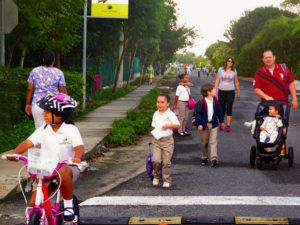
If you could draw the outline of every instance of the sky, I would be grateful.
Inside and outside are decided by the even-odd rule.
[[[238,20],[244,13],[247,10],[251,11],[258,7],[269,6],[279,7],[281,2],[284,0],[173,0],[177,3],[178,13],[178,25],[184,25],[189,28],[193,26],[198,29],[198,34],[202,37],[197,37],[194,41],[194,46],[186,50],[193,52],[198,56],[200,55],[204,55],[206,48],[219,40],[228,41],[223,35],[230,24],[230,20]]]

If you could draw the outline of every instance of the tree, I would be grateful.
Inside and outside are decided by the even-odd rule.
[[[181,62],[179,63],[190,64],[194,63],[195,59],[195,53],[192,52],[188,52],[184,54],[177,54],[175,55],[176,61]]]
[[[284,0],[281,4],[281,6],[285,8],[287,10],[297,14],[298,15],[300,15],[300,0]]]
[[[243,47],[238,61],[248,60],[246,67],[244,62],[242,68],[243,73],[249,73],[253,74],[256,69],[261,65],[262,52],[267,49],[271,49],[276,56],[278,62],[285,62],[294,74],[294,75],[299,76],[300,50],[300,18],[288,18],[283,16],[278,18],[268,21],[260,32],[255,36],[251,42]],[[250,58],[252,62],[249,61]]]
[[[213,56],[216,50],[217,49],[224,44],[220,41],[216,41],[218,42],[212,44],[207,48],[205,52],[205,56],[213,63],[211,64],[215,64],[216,62],[214,57],[213,59]]]
[[[231,25],[226,31],[224,35],[229,41],[230,45],[233,47],[235,56],[236,56],[240,53],[241,49],[246,43],[250,42],[255,35],[260,31],[261,31],[265,23],[270,19],[276,18],[280,16],[295,17],[296,15],[289,12],[281,10],[277,8],[271,7],[259,7],[252,11],[246,11],[243,16],[237,21],[231,21]]]
[[[63,0],[65,1],[57,0],[45,0],[48,2],[47,6],[48,8],[43,11],[40,21],[47,37],[46,41],[42,47],[55,50],[56,60],[56,66],[60,68],[60,58],[61,54],[64,54],[78,43],[82,37],[82,36],[78,34],[78,30],[82,27],[83,20],[80,14],[84,5],[84,0]]]
[[[171,61],[175,52],[188,46],[192,46],[194,38],[197,36],[195,27],[189,28],[182,26],[178,26],[177,22],[176,3],[171,0],[167,0],[165,6],[166,9],[165,14],[165,18],[162,22],[164,26],[164,30],[161,34],[160,40],[159,53],[157,57],[159,60],[166,63]]]

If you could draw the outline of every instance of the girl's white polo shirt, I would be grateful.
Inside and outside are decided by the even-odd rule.
[[[190,92],[190,88],[188,86],[178,85],[176,89],[176,96],[178,96],[178,100],[183,101],[188,101],[189,99]]]
[[[52,154],[58,154],[60,161],[72,159],[75,156],[74,147],[78,146],[83,145],[83,142],[79,131],[77,127],[71,124],[67,124],[63,123],[57,132],[54,132],[51,126],[47,125],[44,129],[44,125],[37,129],[35,131],[32,135],[27,138],[35,145],[41,144],[41,150],[45,149],[54,153]]]
[[[155,129],[151,132],[152,134],[157,140],[163,137],[166,137],[172,135],[173,133],[172,129],[162,130],[162,126],[166,124],[173,124],[180,125],[180,124],[174,112],[173,112],[168,108],[164,113],[160,113],[158,110],[154,113],[151,126]]]

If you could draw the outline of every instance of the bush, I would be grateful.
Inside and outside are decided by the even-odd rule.
[[[0,129],[3,129],[11,124],[15,124],[23,120],[25,113],[24,111],[26,102],[27,79],[32,69],[10,68],[4,67],[0,67],[0,81],[1,85],[0,92],[1,99],[0,116],[1,121],[6,121],[1,123],[0,124]],[[78,101],[82,101],[83,91],[83,83],[82,74],[77,72],[64,71],[67,87],[68,94]]]
[[[114,144],[122,146],[127,145],[134,144],[134,141],[137,139],[138,135],[145,134],[150,131],[152,118],[154,111],[156,111],[156,100],[158,95],[162,93],[161,89],[155,88],[150,91],[150,93],[143,97],[139,106],[139,110],[132,110],[128,111],[126,119],[118,120],[113,123],[110,133],[106,140],[106,144]],[[132,130],[134,133],[135,139],[132,138]],[[127,136],[127,132],[128,130],[128,138]]]
[[[129,126],[130,127],[119,127],[113,126],[110,130],[110,134],[106,137],[108,143],[115,144],[123,146],[129,145],[134,143],[137,138],[137,137],[133,128]]]

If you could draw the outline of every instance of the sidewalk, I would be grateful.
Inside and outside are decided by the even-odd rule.
[[[88,159],[99,153],[103,146],[105,137],[109,134],[109,130],[115,120],[127,117],[126,116],[126,112],[137,107],[139,104],[142,97],[148,93],[153,88],[158,85],[159,81],[163,78],[160,76],[154,78],[152,85],[145,84],[139,87],[132,92],[123,97],[108,103],[108,104],[98,108],[86,115],[76,120],[75,123],[79,129],[85,145],[85,152],[84,159]],[[11,162],[2,160],[0,166],[0,202],[7,198],[20,192],[18,181],[18,173],[21,167],[24,166],[23,162]],[[21,174],[23,184],[25,184],[28,178],[26,170],[24,169]]]

